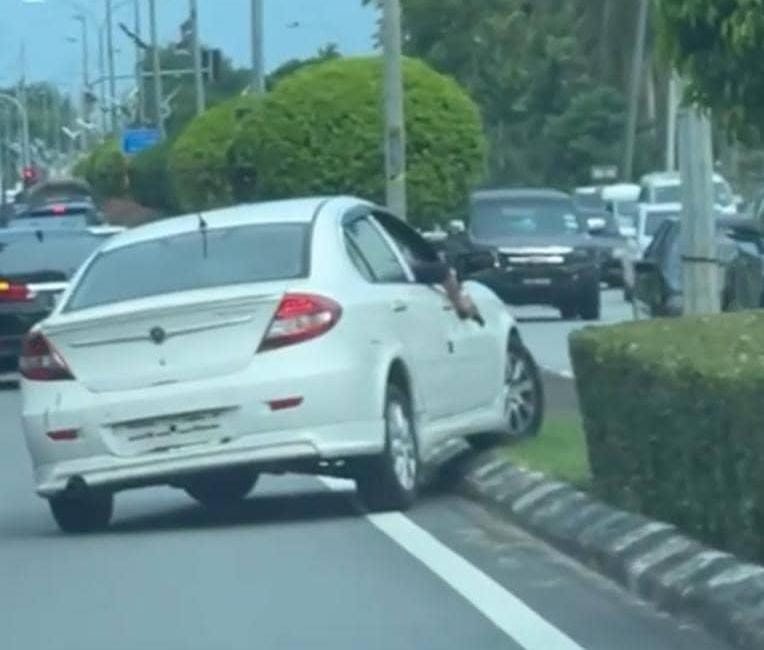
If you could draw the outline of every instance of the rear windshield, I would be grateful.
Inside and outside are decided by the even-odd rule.
[[[8,231],[6,237],[0,238],[0,279],[21,282],[55,282],[68,280],[97,248],[105,241],[106,237],[85,232],[70,236],[63,233],[47,234],[25,231]]]
[[[526,236],[561,235],[578,233],[582,230],[571,201],[554,199],[499,199],[475,201],[472,206],[470,221],[470,228],[474,237],[481,239]]]
[[[97,257],[90,265],[69,299],[64,311],[73,311],[108,304],[180,292],[242,284],[292,279],[306,276],[308,261],[307,251],[309,224],[289,224],[261,225],[202,230],[139,243],[105,252]]]

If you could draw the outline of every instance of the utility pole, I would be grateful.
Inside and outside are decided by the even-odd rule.
[[[666,140],[666,171],[675,172],[677,168],[677,116],[682,90],[680,84],[679,78],[676,72],[672,72],[669,80],[668,97],[667,123]]]
[[[156,119],[156,125],[160,132],[161,138],[164,139],[166,137],[162,104],[163,100],[163,95],[161,73],[161,65],[157,31],[156,0],[149,0],[150,24],[150,33],[152,53],[153,83],[154,81],[154,107]]]
[[[116,84],[113,35],[113,14],[112,0],[105,0],[106,8],[106,23],[107,51],[109,79],[109,103],[111,111],[111,131],[116,134],[118,127],[118,117]]]
[[[143,58],[140,43],[142,28],[140,0],[134,0],[134,31],[138,40],[135,41],[135,68],[137,96],[137,122],[142,125],[145,120],[145,99],[143,72]]]
[[[639,10],[630,84],[630,91],[623,163],[623,177],[625,181],[631,180],[633,176],[635,146],[643,73],[649,12],[649,0],[639,0]]]
[[[251,30],[252,52],[252,90],[257,93],[262,94],[265,92],[264,48],[264,11],[263,0],[251,0]]]
[[[685,106],[679,112],[679,126],[680,166],[683,208],[682,212],[683,306],[685,314],[699,314],[718,313],[720,309],[720,284],[715,232],[712,139],[710,117],[696,106]]]
[[[198,115],[204,112],[206,103],[204,81],[202,67],[202,55],[199,34],[199,22],[197,0],[190,0],[190,4],[192,35],[192,42],[196,96],[196,110]]]
[[[388,206],[394,214],[405,221],[407,209],[406,184],[406,140],[404,108],[401,41],[401,13],[399,0],[384,0],[383,9],[384,100],[386,197]]]

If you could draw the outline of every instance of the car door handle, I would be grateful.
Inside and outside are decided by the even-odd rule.
[[[408,306],[405,302],[401,301],[395,301],[393,304],[392,308],[395,313],[402,313],[407,311],[408,310]]]

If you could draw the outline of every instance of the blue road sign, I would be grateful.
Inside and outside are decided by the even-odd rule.
[[[150,128],[134,128],[124,130],[121,137],[122,152],[127,155],[133,155],[153,146],[159,142],[160,138],[160,134],[158,129]]]

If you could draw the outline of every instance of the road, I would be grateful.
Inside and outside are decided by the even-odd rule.
[[[570,333],[592,324],[581,321],[562,321],[557,310],[533,306],[531,307],[511,307],[510,311],[520,322],[521,333],[527,345],[541,366],[554,373],[570,376],[572,371],[568,350],[568,337]],[[602,315],[601,324],[610,324],[633,320],[632,306],[623,300],[622,290],[609,290],[602,293]]]
[[[364,515],[347,483],[295,477],[266,478],[246,503],[223,515],[210,515],[179,492],[155,488],[119,495],[114,526],[107,533],[69,538],[58,533],[43,502],[33,495],[31,472],[18,423],[19,397],[16,390],[0,391],[0,494],[0,647],[4,650],[240,650],[264,649],[399,650],[520,650],[731,650],[696,629],[663,616],[475,505],[449,494],[447,486],[430,490],[410,514]]]

